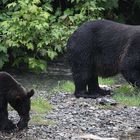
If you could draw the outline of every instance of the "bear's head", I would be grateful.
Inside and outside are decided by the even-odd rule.
[[[21,86],[15,90],[11,91],[11,98],[9,100],[10,105],[17,111],[19,116],[20,116],[20,119],[17,125],[17,126],[19,129],[23,129],[28,126],[28,121],[30,120],[30,116],[29,114],[30,110],[31,102],[30,98],[34,95],[34,91],[33,89],[28,92],[26,92],[26,90]]]

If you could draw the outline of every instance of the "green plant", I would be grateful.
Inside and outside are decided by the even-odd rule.
[[[64,9],[61,4],[56,7],[53,5],[54,1],[48,0],[49,1],[43,0],[12,0],[8,1],[4,0],[0,2],[1,9],[0,10],[0,26],[2,38],[0,42],[5,48],[9,48],[14,61],[11,65],[15,67],[20,67],[20,65],[24,63],[30,69],[34,71],[45,71],[47,66],[47,61],[52,60],[60,54],[64,53],[66,48],[66,44],[69,37],[79,25],[88,20],[92,20],[99,19],[104,17],[104,11],[107,10],[111,11],[113,8],[117,8],[117,4],[118,0],[110,0],[110,3],[106,0],[81,0],[83,1],[77,0],[67,0],[65,1],[71,5]],[[8,61],[5,58],[1,59],[3,64]],[[7,54],[7,52],[3,52],[5,57]]]
[[[52,110],[53,106],[45,99],[41,97],[36,97],[38,98],[34,98],[31,103],[31,110],[32,112],[30,124],[39,125],[49,125],[53,124],[53,122],[48,120],[44,119],[44,115],[45,115],[50,111]]]
[[[8,8],[14,7],[14,8],[18,7],[18,9],[12,13],[10,18],[8,18],[1,23],[1,27],[3,31],[3,41],[6,47],[7,46],[13,48],[13,53],[15,60],[16,61],[12,64],[16,66],[22,62],[23,62],[28,64],[30,69],[34,69],[41,70],[45,70],[46,66],[46,62],[42,59],[40,59],[42,55],[43,56],[46,57],[47,53],[44,51],[44,47],[49,43],[46,38],[47,38],[46,33],[49,32],[49,28],[48,19],[50,15],[49,13],[45,11],[39,6],[38,5],[40,2],[40,0],[28,0],[22,1],[24,0],[18,0],[17,2],[13,2],[7,5]]]
[[[74,91],[74,86],[73,82],[69,81],[59,81],[57,86],[52,89],[51,92],[55,93],[60,92],[66,92],[73,93]]]
[[[119,103],[130,106],[140,106],[140,92],[139,90],[135,88],[130,85],[124,85],[114,91],[114,93],[113,98],[119,102]]]
[[[116,82],[117,81],[113,78],[108,78],[102,79],[104,78],[99,78],[99,84],[104,85],[114,85]]]
[[[7,48],[1,44],[0,45],[0,70],[2,68],[6,61],[7,62],[8,61]]]
[[[31,105],[31,110],[36,113],[38,114],[42,114],[47,113],[53,108],[51,104],[49,103],[48,102],[48,101],[40,97],[33,99]]]

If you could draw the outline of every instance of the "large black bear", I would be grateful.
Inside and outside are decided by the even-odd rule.
[[[68,57],[72,71],[74,81],[75,85],[75,97],[95,98],[100,97],[98,96],[109,94],[109,91],[104,90],[99,87],[98,80],[98,75],[104,78],[116,75],[116,74],[121,73],[128,82],[135,86],[140,87],[140,26],[134,26],[122,24],[107,20],[98,20],[96,21],[90,21],[85,23],[76,30],[69,39],[67,45]]]
[[[8,131],[13,129],[16,128],[16,125],[12,123],[12,121],[8,119],[8,115],[7,106],[8,103],[17,111],[20,117],[20,121],[18,122],[17,126],[19,129],[23,129],[23,128],[27,127],[29,119],[30,119],[29,115],[30,107],[30,97],[32,97],[34,93],[34,90],[29,91],[31,92],[26,92],[26,91],[23,86],[19,83],[9,74],[5,72],[0,72],[0,130]]]

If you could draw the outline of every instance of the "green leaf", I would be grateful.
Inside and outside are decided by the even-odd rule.
[[[28,49],[34,50],[34,47],[32,43],[28,43],[27,46]]]
[[[8,60],[8,55],[3,53],[0,53],[0,70],[2,68],[6,61],[7,63]]]
[[[33,13],[37,13],[37,6],[36,5],[32,5],[31,7],[30,5],[29,11]]]
[[[39,4],[40,2],[40,0],[33,0],[33,2],[31,3],[35,4]]]
[[[29,58],[29,68],[36,71],[45,71],[46,69],[46,62],[43,60],[41,60],[33,58]]]
[[[58,54],[54,51],[50,49],[47,51],[47,53],[48,55],[51,60],[53,60],[57,55]]]
[[[13,2],[9,4],[6,6],[9,8],[13,7],[12,8],[16,6],[18,4],[15,2]]]
[[[43,12],[42,14],[45,19],[49,19],[47,18],[51,15],[47,12]]]
[[[9,0],[2,0],[3,4],[6,4],[8,1]]]
[[[73,11],[69,9],[68,9],[64,11],[64,15],[73,15],[74,11]]]
[[[0,43],[0,52],[7,53],[7,48],[3,45]]]

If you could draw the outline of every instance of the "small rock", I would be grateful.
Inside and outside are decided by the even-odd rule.
[[[113,106],[117,105],[117,102],[114,100],[109,98],[103,97],[105,98],[99,98],[96,100],[97,104],[106,105],[113,105]]]

